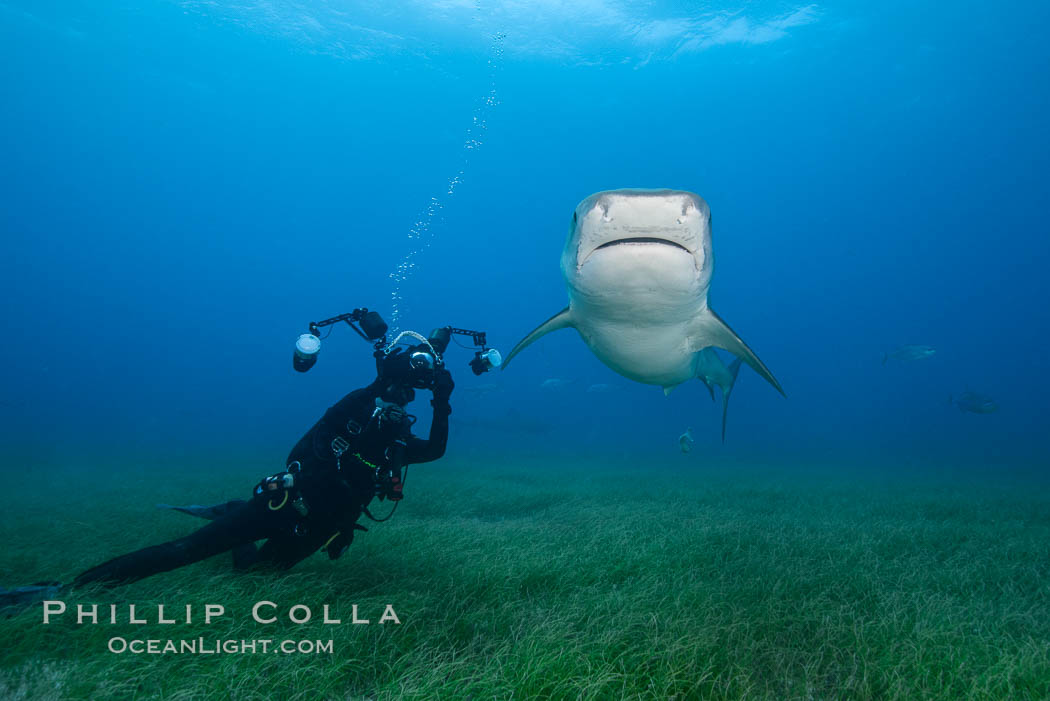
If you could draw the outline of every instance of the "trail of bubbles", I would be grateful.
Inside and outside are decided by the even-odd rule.
[[[499,104],[496,86],[496,80],[498,69],[502,63],[506,33],[497,32],[493,35],[487,62],[489,89],[486,95],[474,108],[471,122],[467,129],[462,148],[462,161],[459,169],[449,180],[443,194],[432,197],[423,212],[410,228],[407,237],[409,243],[408,250],[389,277],[393,286],[391,295],[390,324],[391,329],[396,335],[404,306],[403,286],[416,270],[417,260],[431,245],[434,235],[434,227],[447,200],[453,196],[458,186],[463,182],[472,154],[482,147],[488,118],[493,108]]]

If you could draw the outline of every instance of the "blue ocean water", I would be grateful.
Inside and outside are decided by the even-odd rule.
[[[679,460],[677,435],[692,426],[697,464],[729,456],[899,464],[959,462],[995,469],[1006,463],[1046,464],[1047,383],[1048,139],[1048,5],[910,2],[832,4],[777,2],[409,2],[403,3],[158,1],[113,3],[0,1],[0,187],[3,242],[0,440],[14,456],[193,454],[215,447],[272,451],[279,470],[287,450],[328,405],[372,377],[370,347],[345,328],[334,329],[314,370],[303,376],[291,368],[292,344],[309,322],[365,306],[402,328],[425,332],[443,324],[482,330],[504,352],[567,302],[558,261],[573,208],[592,192],[623,187],[665,187],[695,191],[712,206],[716,261],[710,303],[767,363],[788,392],[785,400],[746,367],[732,398],[727,443],[719,442],[720,408],[697,381],[665,398],[659,388],[634,384],[601,365],[572,330],[548,336],[524,352],[506,372],[474,377],[466,367],[471,352],[453,348],[448,355],[457,383],[450,450],[662,455]],[[1001,405],[994,415],[963,414],[948,399],[967,389],[990,395]],[[933,358],[882,366],[882,355],[904,344],[931,344]]]

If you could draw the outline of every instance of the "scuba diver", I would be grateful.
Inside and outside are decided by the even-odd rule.
[[[72,583],[77,587],[98,581],[106,584],[125,583],[173,569],[233,549],[235,569],[265,564],[285,570],[322,548],[331,560],[337,559],[353,541],[355,530],[365,530],[357,522],[374,496],[396,502],[402,500],[402,470],[407,464],[437,461],[445,453],[448,431],[449,401],[454,385],[450,372],[442,366],[413,368],[409,363],[411,355],[399,348],[379,360],[377,380],[344,396],[298,441],[289,454],[285,471],[265,478],[255,487],[251,501],[237,500],[206,509],[182,509],[215,520],[186,537],[124,555],[82,572]],[[424,385],[432,391],[433,416],[428,439],[421,439],[410,432],[415,419],[405,408],[415,398],[415,385]],[[254,543],[260,539],[267,539],[260,549]]]
[[[119,556],[79,574],[72,583],[74,587],[97,583],[107,586],[131,582],[232,550],[235,569],[266,566],[285,571],[320,549],[333,561],[342,555],[352,542],[356,530],[368,530],[356,522],[363,514],[374,520],[367,505],[376,497],[398,504],[403,497],[403,473],[408,464],[435,461],[445,454],[454,380],[441,359],[453,332],[472,335],[481,349],[469,365],[477,375],[500,364],[499,352],[485,347],[485,333],[444,327],[435,330],[428,339],[412,332],[403,332],[392,344],[386,344],[386,325],[377,313],[360,309],[310,326],[310,333],[300,336],[293,361],[295,369],[305,373],[315,363],[320,346],[319,328],[342,320],[368,341],[374,341],[377,377],[370,385],[353,391],[331,406],[294,446],[288,456],[285,471],[266,477],[254,488],[251,500],[235,500],[210,507],[171,507],[212,521],[188,536]],[[431,391],[433,412],[429,435],[425,440],[410,431],[416,418],[405,410],[418,389]],[[50,582],[12,590],[0,590],[0,607],[53,595],[59,584]],[[406,349],[396,345],[407,335],[421,342]],[[260,548],[254,543],[266,539]]]
[[[286,570],[322,548],[333,561],[352,543],[355,530],[366,530],[357,522],[375,495],[396,502],[402,499],[402,469],[408,464],[434,461],[444,455],[448,433],[449,399],[455,384],[447,368],[431,369],[433,418],[428,439],[417,438],[410,430],[415,418],[404,409],[415,397],[410,383],[384,369],[373,383],[350,393],[326,411],[323,417],[298,441],[289,454],[286,471],[265,478],[255,487],[251,501],[236,500],[197,513],[215,520],[186,537],[124,555],[82,572],[72,583],[77,587],[98,581],[106,584],[125,583],[173,569],[233,549],[235,568],[242,569],[263,564]],[[266,542],[258,549],[254,542],[265,538]]]

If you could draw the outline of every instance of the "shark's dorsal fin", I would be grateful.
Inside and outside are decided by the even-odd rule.
[[[568,306],[544,322],[515,345],[503,362],[500,369],[506,369],[512,359],[521,351],[526,347],[543,336],[553,331],[569,327],[575,326],[570,309]]]
[[[696,337],[706,340],[704,347],[712,345],[725,350],[737,356],[748,364],[780,393],[786,396],[781,386],[766,366],[746,344],[711,308],[707,307],[693,319],[692,331]],[[694,348],[698,351],[703,348]]]

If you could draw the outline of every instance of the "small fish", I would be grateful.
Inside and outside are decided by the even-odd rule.
[[[541,435],[554,431],[557,427],[555,423],[525,415],[516,409],[511,409],[502,415],[488,415],[477,417],[454,415],[451,420],[453,426],[460,426],[489,431],[505,432],[514,434]]]
[[[998,412],[999,406],[997,402],[989,397],[967,390],[960,395],[958,399],[953,399],[950,395],[949,402],[957,406],[960,412],[966,412],[978,414],[988,414]]]
[[[589,386],[586,391],[588,393],[604,393],[612,391],[614,389],[611,385],[602,383],[597,383]]]
[[[905,362],[923,359],[931,357],[937,352],[933,347],[926,345],[903,345],[889,353],[883,353],[882,360],[882,365],[886,365],[887,361],[891,359],[901,362]]]
[[[463,388],[462,392],[473,395],[480,396],[485,396],[499,391],[500,386],[494,383],[487,383]]]
[[[679,445],[682,453],[688,453],[690,452],[695,441],[694,440],[691,434],[691,427],[678,437]]]
[[[570,382],[572,381],[556,378],[545,379],[541,384],[541,389],[546,390],[557,390],[563,388],[572,383]]]

